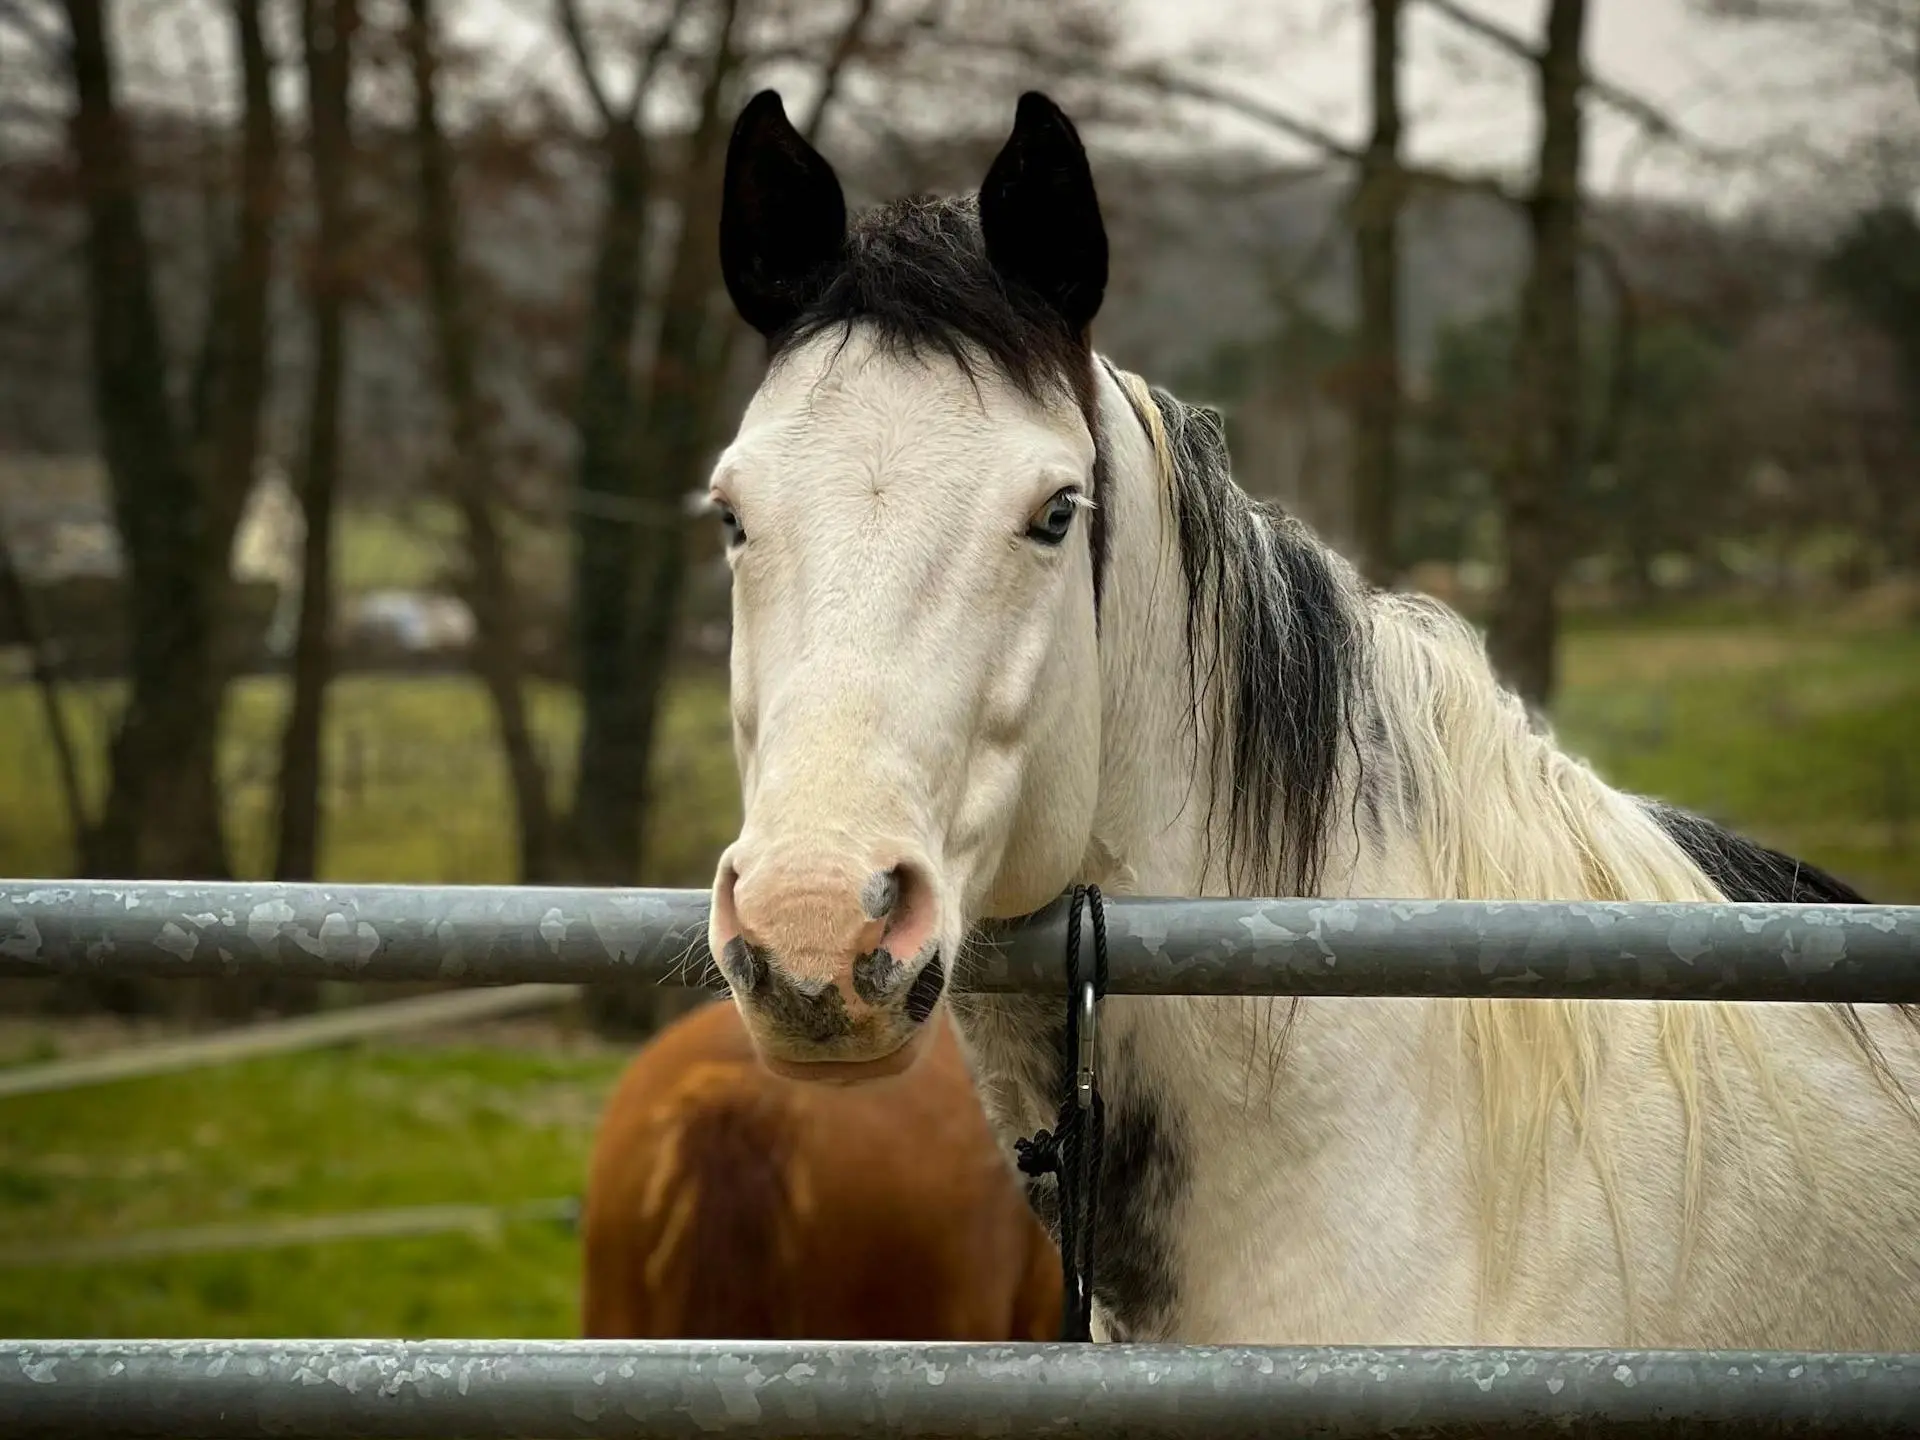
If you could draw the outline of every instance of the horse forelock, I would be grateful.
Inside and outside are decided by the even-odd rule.
[[[840,264],[795,321],[769,338],[769,371],[807,342],[838,334],[843,344],[857,326],[900,360],[944,359],[975,383],[990,370],[1038,405],[1071,404],[1079,411],[1094,441],[1089,528],[1096,616],[1103,588],[1109,539],[1104,497],[1109,463],[1098,411],[1094,354],[1088,335],[1075,333],[1041,297],[1002,278],[988,258],[980,226],[977,196],[941,197],[918,195],[869,209],[852,220]]]

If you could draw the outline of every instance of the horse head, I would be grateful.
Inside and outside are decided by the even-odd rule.
[[[764,1060],[775,1069],[816,1078],[860,1078],[901,1070],[917,1059],[974,921],[1036,909],[1072,881],[1087,852],[1099,782],[1101,703],[1096,614],[1100,543],[1093,354],[1087,334],[1107,284],[1107,242],[1088,162],[1073,125],[1044,95],[1028,93],[976,199],[902,201],[850,220],[835,170],[790,124],[777,94],[763,91],[741,113],[727,155],[720,242],[724,280],[739,313],[767,339],[769,368],[710,481],[733,575],[732,721],[743,799],[743,827],[718,864],[709,942]]]

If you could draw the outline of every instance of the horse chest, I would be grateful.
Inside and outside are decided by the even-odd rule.
[[[1149,1095],[1119,1095],[1107,1110],[1099,1204],[1095,1225],[1095,1297],[1110,1319],[1114,1340],[1164,1338],[1176,1323],[1180,1300],[1173,1241],[1178,1214],[1188,1187],[1192,1163],[1166,1108]]]

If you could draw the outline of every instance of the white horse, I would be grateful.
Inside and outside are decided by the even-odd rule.
[[[739,118],[728,160],[720,248],[735,306],[769,341],[770,368],[710,483],[733,564],[732,708],[745,819],[716,876],[710,940],[764,1061],[783,1072],[880,1084],[917,1058],[975,922],[1030,912],[1078,881],[1118,894],[1858,901],[1841,883],[1684,813],[1618,792],[1556,747],[1494,678],[1471,628],[1434,602],[1373,591],[1300,524],[1255,505],[1231,483],[1218,420],[1108,366],[1087,339],[1106,284],[1107,246],[1088,164],[1073,126],[1044,96],[1029,94],[976,199],[912,199],[849,220],[836,176],[765,92]],[[1112,998],[1099,1029],[1109,1122],[1099,1235],[1097,1335],[1194,1342],[1607,1345],[1920,1349],[1920,1046],[1897,1011],[1816,1006],[1510,1001]],[[1007,1139],[1049,1122],[1060,1087],[1057,1000],[955,997],[983,1089]]]

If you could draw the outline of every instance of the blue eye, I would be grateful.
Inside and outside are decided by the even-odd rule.
[[[1028,538],[1043,545],[1056,546],[1062,543],[1070,531],[1075,512],[1079,507],[1077,490],[1066,488],[1055,493],[1033,517],[1026,532]]]
[[[726,535],[728,548],[735,548],[744,543],[746,536],[738,516],[732,507],[722,502],[716,502],[715,509]]]

